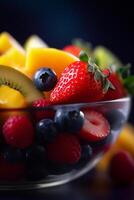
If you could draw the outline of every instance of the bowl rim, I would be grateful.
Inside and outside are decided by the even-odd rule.
[[[34,111],[38,110],[36,111],[45,110],[53,110],[51,109],[56,110],[62,108],[72,108],[79,107],[77,108],[84,107],[88,107],[86,106],[91,107],[96,106],[109,104],[114,103],[129,102],[131,102],[131,96],[127,96],[125,97],[112,100],[107,100],[92,102],[74,103],[68,104],[63,104],[51,105],[43,107],[33,107],[31,106],[19,108],[0,108],[0,112],[15,111]]]

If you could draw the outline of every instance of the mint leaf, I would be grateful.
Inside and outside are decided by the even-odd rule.
[[[123,80],[125,88],[128,90],[129,94],[134,95],[134,75],[132,75],[128,77]]]
[[[127,65],[120,67],[117,69],[117,73],[124,79],[129,76],[130,76],[130,74],[131,64],[127,64]]]

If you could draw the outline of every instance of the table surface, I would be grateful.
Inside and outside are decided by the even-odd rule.
[[[91,173],[87,174],[80,179],[76,180],[71,183],[56,187],[55,187],[48,189],[44,189],[28,191],[18,191],[8,192],[0,191],[0,200],[26,200],[30,199],[35,200],[64,200],[92,200],[96,199],[107,200],[134,200],[134,185],[130,186],[116,186],[112,184],[104,174],[97,174],[93,172],[94,173]]]

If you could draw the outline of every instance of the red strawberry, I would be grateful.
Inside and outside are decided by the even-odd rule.
[[[42,110],[34,110],[34,115],[36,119],[36,121],[39,121],[46,118],[53,118],[54,116],[54,112],[51,110],[46,110],[48,109],[44,110],[46,109]],[[44,108],[51,105],[51,102],[47,99],[41,98],[43,99],[39,99],[33,102],[32,107],[35,108]]]
[[[51,162],[52,161],[62,164],[74,164],[78,162],[81,156],[81,148],[78,140],[74,135],[68,134],[62,134],[55,138],[55,139],[52,143],[48,144],[47,149],[48,158]]]
[[[104,96],[104,83],[106,84],[108,80],[107,81],[106,77],[101,77],[103,76],[100,70],[93,64],[88,64],[84,62],[80,61],[76,61],[68,66],[69,67],[66,67],[59,80],[53,91],[51,93],[50,97],[50,101],[55,104],[68,103],[87,102],[97,101],[101,100]],[[108,87],[111,87],[110,82],[108,82],[109,84],[107,88],[108,90]]]
[[[34,135],[34,130],[31,122],[27,115],[24,116],[18,115],[17,116],[13,116],[9,117],[3,126],[3,135],[7,144],[8,144],[14,147],[21,148],[25,148],[29,146],[33,143]]]
[[[122,150],[121,150],[115,154],[112,158],[110,162],[110,164],[109,173],[112,179],[118,183],[129,183],[134,182],[134,160],[132,156],[131,156],[129,152]]]
[[[98,141],[103,139],[109,135],[110,131],[110,126],[108,122],[101,113],[99,113],[95,111],[85,111],[84,114],[85,119],[83,127],[80,132],[80,137],[86,140],[91,141]]]
[[[109,73],[109,70],[107,69],[102,72],[107,75],[109,74],[109,77],[108,78],[115,88],[114,90],[108,90],[104,97],[104,100],[111,100],[121,98],[125,96],[125,89],[123,85],[119,76],[115,73]]]
[[[68,52],[72,54],[77,57],[79,57],[80,51],[83,50],[79,47],[74,45],[68,45],[64,47],[63,50]]]
[[[25,165],[21,163],[10,163],[6,161],[2,158],[0,158],[0,181],[14,181],[19,180],[23,178],[24,178],[25,172]]]

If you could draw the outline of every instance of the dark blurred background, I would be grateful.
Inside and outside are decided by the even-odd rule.
[[[69,43],[73,38],[78,37],[91,42],[95,46],[100,44],[104,45],[110,49],[125,63],[131,62],[134,67],[134,56],[133,50],[134,40],[134,31],[133,27],[134,19],[133,5],[131,0],[123,1],[99,1],[95,0],[91,1],[77,0],[37,0],[39,1],[33,0],[11,0],[0,0],[0,32],[4,31],[8,31],[17,39],[18,39],[22,44],[28,36],[32,34],[37,34],[41,37],[51,46],[61,48],[65,45]],[[131,122],[134,122],[132,114],[131,116]],[[133,69],[132,69],[134,74],[134,68]]]

